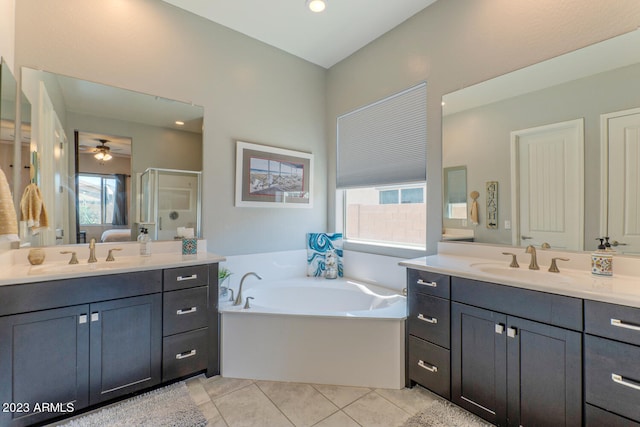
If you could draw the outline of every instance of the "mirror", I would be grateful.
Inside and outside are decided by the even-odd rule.
[[[626,240],[627,236],[614,231],[613,224],[624,216],[638,218],[638,212],[630,214],[630,202],[613,204],[610,171],[625,168],[621,161],[609,167],[607,154],[610,150],[607,119],[612,113],[624,111],[627,116],[640,106],[640,31],[634,31],[614,38],[443,96],[443,169],[466,164],[468,190],[480,192],[478,200],[480,220],[478,226],[445,217],[442,225],[446,234],[454,230],[473,231],[475,242],[514,245],[542,244],[548,238],[522,232],[527,225],[533,234],[540,230],[550,230],[554,233],[562,232],[572,225],[578,224],[577,244],[556,243],[553,247],[571,250],[594,250],[597,246],[596,238],[607,235],[621,243],[615,250],[627,253],[636,252]],[[562,127],[570,125],[573,129],[569,135],[577,141],[576,149],[563,147],[559,154],[537,154],[529,159],[539,161],[525,177],[519,162],[534,151],[528,142],[542,140],[551,143]],[[497,182],[499,200],[496,229],[486,227],[487,187],[488,182]],[[522,183],[527,181],[541,188],[536,195],[523,195]],[[577,170],[570,173],[561,159],[574,159]],[[631,203],[640,196],[637,191],[625,195]],[[526,207],[525,199],[530,200],[537,213]],[[566,189],[560,189],[564,177],[569,183]],[[636,227],[628,221],[622,228]],[[572,206],[577,208],[572,214],[567,213]],[[620,208],[628,209],[623,216]],[[637,139],[626,143],[638,144]]]
[[[467,202],[466,187],[467,183],[466,176],[466,166],[452,167],[444,168],[443,173],[444,196],[443,205],[444,208],[443,217],[447,219],[454,219],[466,221],[467,217]],[[463,221],[462,225],[466,225]]]
[[[203,108],[191,104],[38,70],[22,67],[22,89],[32,105],[31,123],[33,138],[30,150],[37,152],[39,174],[35,177],[48,213],[49,229],[33,235],[29,232],[22,238],[35,246],[88,242],[92,237],[99,241],[136,240],[140,221],[140,176],[149,168],[195,171],[202,171],[202,142]],[[173,238],[175,233],[164,233],[160,238]],[[165,221],[165,228],[172,228],[170,221]]]
[[[17,84],[15,79],[4,59],[0,59],[0,167],[6,176],[9,186],[13,192],[14,184],[14,163],[14,147],[16,123],[15,116],[17,89]],[[15,165],[19,170],[22,165]]]

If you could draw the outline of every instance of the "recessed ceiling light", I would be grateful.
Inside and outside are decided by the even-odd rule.
[[[179,126],[183,126],[185,123],[182,121],[175,121],[175,124]]]
[[[321,12],[325,10],[326,6],[326,0],[307,0],[306,2],[309,9],[314,12]]]

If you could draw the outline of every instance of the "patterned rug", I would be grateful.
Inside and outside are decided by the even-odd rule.
[[[420,412],[410,418],[404,423],[402,427],[488,427],[493,425],[457,406],[449,402],[441,400],[436,400]]]
[[[131,427],[135,426],[162,427],[198,427],[207,425],[207,421],[190,396],[187,386],[183,381],[129,399],[81,417],[73,419],[60,425],[66,427]]]

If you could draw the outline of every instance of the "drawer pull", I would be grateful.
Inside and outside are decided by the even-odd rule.
[[[624,386],[632,388],[636,390],[640,390],[640,384],[629,380],[625,380],[622,376],[614,373],[613,374],[612,372],[611,377],[613,381]]]
[[[433,373],[437,373],[438,372],[438,368],[435,366],[430,366],[426,365],[424,361],[420,360],[418,362],[418,366],[428,371]]]
[[[197,311],[197,307],[190,307],[192,308],[185,309],[181,309],[177,310],[176,314],[179,315],[181,315],[193,313]]]
[[[180,360],[183,359],[197,355],[196,354],[196,350],[194,349],[190,351],[177,354],[176,355],[176,359]]]
[[[423,321],[433,324],[437,324],[438,322],[437,318],[432,317],[428,318],[423,316],[423,314],[419,313],[421,314],[418,314],[417,318]]]
[[[418,279],[417,282],[417,284],[431,287],[437,287],[437,283],[435,281],[429,282],[425,281],[421,279]]]
[[[177,281],[179,281],[194,280],[198,278],[198,276],[197,274],[193,274],[189,276],[179,276],[177,277]]]
[[[629,329],[636,331],[640,331],[640,326],[637,326],[632,324],[626,323],[618,319],[613,319],[612,317],[611,321],[611,325],[614,326]]]

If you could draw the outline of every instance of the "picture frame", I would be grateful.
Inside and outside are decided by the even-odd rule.
[[[271,207],[294,208],[311,208],[313,204],[312,190],[313,172],[313,154],[241,141],[236,141],[236,162],[235,207]]]

